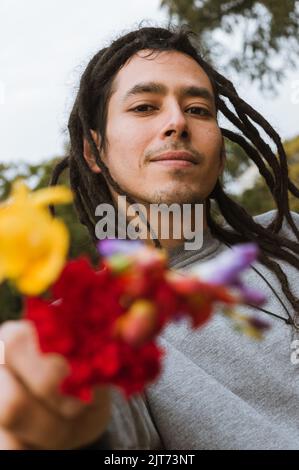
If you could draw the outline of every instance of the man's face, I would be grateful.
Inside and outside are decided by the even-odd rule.
[[[195,60],[185,54],[175,51],[165,51],[149,55],[149,51],[140,51],[129,59],[116,75],[113,86],[114,90],[108,105],[106,134],[107,138],[107,151],[102,157],[107,165],[114,180],[126,191],[138,201],[157,203],[184,203],[201,202],[210,194],[223,167],[223,158],[221,158],[222,136],[217,123],[213,91],[209,78]]]

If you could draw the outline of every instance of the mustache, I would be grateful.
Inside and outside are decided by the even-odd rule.
[[[192,154],[197,163],[201,163],[204,159],[204,154],[200,152],[199,152],[190,146],[183,145],[179,143],[175,143],[169,144],[169,143],[165,145],[158,148],[154,150],[150,150],[145,153],[145,161],[146,163],[150,162],[151,158],[162,153],[168,152],[171,151],[186,151]]]

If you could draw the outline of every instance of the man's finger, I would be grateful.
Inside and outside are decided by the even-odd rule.
[[[101,436],[107,427],[110,415],[110,400],[108,388],[101,388],[96,391],[95,403],[85,407],[84,412],[73,418],[64,418],[48,409],[27,391],[10,371],[4,366],[0,366],[0,375],[1,392],[0,397],[0,429],[5,431],[6,441],[0,442],[0,446],[8,445],[8,449],[17,445],[21,448],[48,449],[55,449],[78,448],[93,442]]]
[[[65,359],[61,356],[57,354],[45,354],[41,353],[36,332],[34,326],[28,321],[23,320],[4,323],[0,329],[0,340],[5,344],[5,365],[10,368],[13,372],[24,384],[28,388],[30,392],[44,402],[55,411],[66,417],[71,417],[78,414],[83,411],[85,406],[81,401],[71,397],[65,397],[59,391],[60,385],[69,372],[69,368]]]
[[[0,403],[0,428],[5,430],[16,437],[17,441],[24,442],[25,445],[44,448],[56,448],[65,445],[67,442],[72,440],[73,428],[71,420],[62,418],[59,414],[55,414],[52,410],[47,409],[44,405],[36,400],[9,371],[3,364],[0,368],[0,382],[1,386]]]
[[[0,450],[25,450],[29,449],[26,446],[16,439],[16,437],[8,432],[0,428]]]

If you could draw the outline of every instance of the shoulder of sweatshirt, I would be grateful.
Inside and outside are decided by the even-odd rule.
[[[275,209],[276,210],[271,210],[267,212],[257,215],[253,217],[256,222],[265,227],[266,227],[274,220],[276,216],[278,211]],[[281,229],[279,233],[288,237],[293,240],[297,240],[290,225],[288,221],[284,217],[283,223]],[[293,211],[290,212],[290,213],[295,225],[299,230],[299,214]]]

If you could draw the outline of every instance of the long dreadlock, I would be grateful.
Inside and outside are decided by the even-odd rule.
[[[280,282],[284,293],[296,312],[299,312],[299,300],[291,292],[287,277],[277,262],[269,257],[274,256],[299,269],[299,246],[297,242],[286,238],[278,233],[285,217],[298,241],[299,233],[289,209],[288,191],[299,198],[299,190],[289,179],[286,155],[279,136],[263,116],[240,98],[233,84],[204,60],[193,40],[195,35],[184,28],[171,28],[143,27],[129,33],[112,42],[110,46],[99,51],[91,60],[81,78],[79,91],[70,115],[68,126],[70,137],[70,155],[56,166],[53,172],[51,184],[56,184],[61,173],[68,167],[70,171],[70,184],[74,194],[76,208],[81,222],[86,225],[93,240],[95,241],[95,209],[99,203],[113,203],[108,184],[120,195],[126,196],[129,203],[136,202],[113,179],[107,167],[101,158],[101,152],[106,150],[107,143],[105,135],[108,103],[113,90],[113,78],[130,57],[140,50],[164,51],[175,50],[191,56],[203,69],[209,77],[214,91],[216,108],[241,132],[236,132],[221,128],[223,136],[243,148],[247,155],[257,166],[273,197],[277,210],[275,218],[268,227],[261,226],[238,204],[227,195],[218,180],[206,203],[207,209],[207,222],[212,234],[225,244],[233,244],[249,241],[257,242],[261,250],[260,261],[274,273]],[[100,174],[92,173],[83,156],[83,138],[87,141],[98,165],[101,170]],[[212,217],[210,199],[215,200],[224,219],[232,229],[225,228]],[[276,154],[261,137],[256,125],[260,126],[276,147]],[[101,137],[100,149],[98,148],[89,129],[97,130]],[[294,325],[296,321],[289,315],[287,322]],[[226,103],[227,99],[230,104],[231,110]]]

